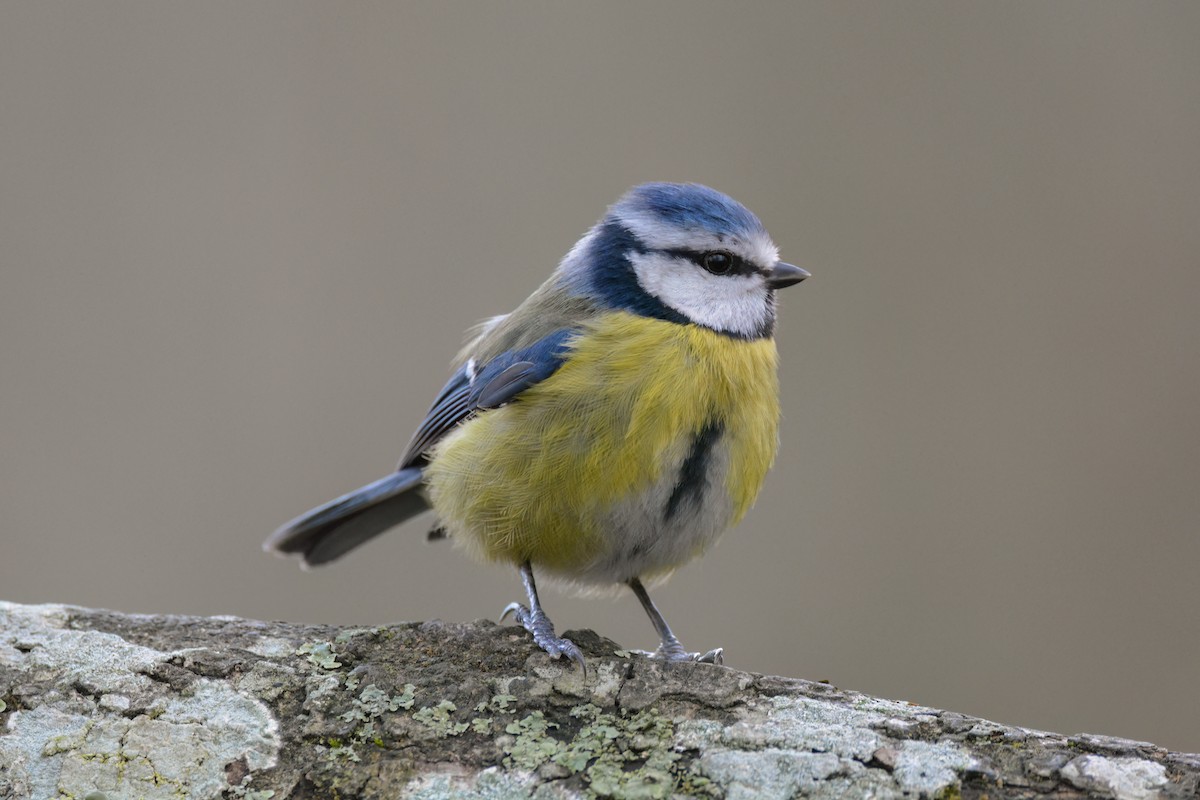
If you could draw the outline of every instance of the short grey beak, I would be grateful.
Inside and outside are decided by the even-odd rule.
[[[799,267],[783,262],[777,262],[767,273],[766,285],[772,289],[779,289],[796,284],[810,277],[810,273]]]

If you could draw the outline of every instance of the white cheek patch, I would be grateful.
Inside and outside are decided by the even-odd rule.
[[[687,260],[655,253],[630,253],[629,257],[635,270],[639,284],[645,291],[694,322],[713,329],[747,337],[757,336],[771,323],[773,315],[771,299],[763,277],[757,274],[722,276],[713,275]]]

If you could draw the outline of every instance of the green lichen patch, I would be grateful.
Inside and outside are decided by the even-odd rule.
[[[413,714],[413,719],[423,725],[440,738],[460,735],[468,729],[469,724],[465,722],[454,722],[451,718],[451,713],[457,710],[457,706],[449,700],[443,700],[435,706],[421,708]]]
[[[417,689],[413,683],[405,684],[401,693],[392,695],[373,683],[365,686],[357,696],[352,699],[351,707],[336,717],[344,722],[357,723],[349,737],[334,736],[328,737],[321,746],[326,749],[326,762],[344,760],[356,762],[360,761],[359,748],[370,746],[383,749],[387,744],[378,727],[385,715],[398,713],[409,709],[414,705]]]
[[[331,740],[332,742],[336,741],[336,744],[332,744],[326,749],[325,756],[328,761],[335,761],[346,760],[359,763],[361,759],[355,750],[353,744],[346,744],[336,740]]]
[[[295,651],[297,655],[306,655],[309,662],[322,669],[333,670],[342,666],[342,662],[337,660],[337,654],[334,650],[333,643],[328,641],[303,644]]]
[[[488,700],[479,703],[474,709],[478,712],[492,711],[500,713],[511,714],[517,713],[514,705],[518,699],[515,695],[501,693],[494,695]]]
[[[507,725],[505,731],[514,738],[502,748],[506,754],[503,763],[506,768],[533,771],[552,765],[581,780],[589,797],[666,798],[676,793],[705,794],[710,787],[709,781],[688,768],[683,755],[674,745],[674,727],[670,720],[652,709],[629,712],[609,713],[591,703],[571,708],[570,717],[579,721],[579,727],[568,736],[560,736],[561,728],[537,710]]]
[[[416,686],[408,682],[400,695],[390,695],[375,684],[367,685],[355,700],[351,709],[340,715],[341,719],[348,722],[357,721],[367,723],[381,716],[385,713],[411,708],[415,701]]]
[[[505,729],[508,734],[515,736],[514,740],[503,748],[506,755],[503,763],[506,767],[532,771],[553,758],[561,749],[561,743],[548,735],[549,728],[558,727],[556,723],[547,721],[542,711],[534,711],[522,719],[508,724]]]
[[[339,632],[332,643],[337,644],[344,644],[359,636],[368,635],[378,635],[381,629],[379,628],[349,628]]]

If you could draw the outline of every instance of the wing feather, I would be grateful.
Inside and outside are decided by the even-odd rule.
[[[564,328],[550,334],[528,347],[500,354],[482,366],[474,365],[473,371],[465,364],[459,368],[439,394],[414,435],[399,465],[400,469],[423,464],[427,459],[428,451],[448,432],[477,413],[496,408],[517,399],[522,392],[552,375],[560,366],[570,345],[570,339],[576,330],[572,328]]]

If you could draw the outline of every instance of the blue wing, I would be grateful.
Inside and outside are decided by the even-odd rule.
[[[412,439],[399,465],[399,470],[425,463],[427,451],[451,429],[480,411],[496,408],[514,400],[522,392],[552,375],[562,363],[569,349],[569,341],[576,329],[560,329],[527,348],[503,353],[482,366],[474,365],[473,375],[466,364],[456,372],[442,389]]]

